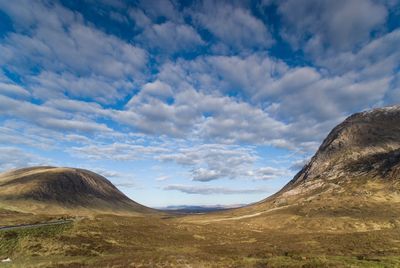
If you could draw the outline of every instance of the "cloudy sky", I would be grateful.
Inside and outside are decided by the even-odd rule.
[[[334,0],[194,1],[163,0],[123,1],[116,0],[54,1],[15,0],[0,2],[0,170],[37,165],[69,166],[90,169],[107,177],[132,199],[149,206],[160,206],[186,204],[241,204],[257,201],[273,193],[289,181],[315,151],[322,140],[334,126],[350,114],[367,109],[400,103],[400,0]]]

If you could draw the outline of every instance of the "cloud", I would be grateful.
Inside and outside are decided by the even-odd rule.
[[[112,130],[104,124],[94,122],[87,119],[68,118],[68,114],[65,113],[53,108],[40,105],[33,104],[29,102],[16,100],[0,95],[0,115],[3,115],[29,122],[45,128],[62,131],[101,132],[108,132]]]
[[[0,170],[6,171],[12,169],[31,166],[43,165],[47,165],[51,164],[51,160],[46,159],[38,155],[36,155],[15,147],[10,147],[0,147]]]
[[[51,70],[55,72],[66,71],[74,72],[83,75],[89,75],[92,73],[110,78],[119,79],[136,74],[140,74],[140,70],[144,67],[147,61],[147,53],[142,49],[133,46],[112,36],[109,36],[95,29],[79,24],[71,24],[63,27],[69,27],[66,33],[61,25],[55,29],[44,26],[30,36],[17,33],[10,33],[0,47],[4,52],[0,58],[0,62],[3,64],[13,65],[19,68],[32,68],[36,65],[40,65],[47,70]]]
[[[262,143],[278,137],[286,128],[285,124],[270,117],[266,112],[259,108],[253,107],[245,102],[241,102],[229,97],[202,93],[190,88],[175,92],[172,97],[172,101],[155,96],[151,96],[151,93],[144,91],[132,98],[127,105],[128,111],[124,112],[118,112],[115,116],[119,121],[136,127],[147,133],[156,134],[165,134],[177,137],[184,137],[196,133],[206,140],[211,140],[220,141],[225,143],[244,142],[258,142]]]
[[[70,142],[78,143],[83,144],[87,144],[91,142],[91,140],[85,136],[81,135],[73,134],[69,134],[65,136],[65,139]]]
[[[256,161],[257,156],[250,150],[233,146],[226,146],[214,144],[208,144],[189,148],[181,148],[175,153],[170,153],[162,154],[157,158],[162,161],[172,161],[182,166],[191,167],[192,180],[205,182],[222,178],[236,178],[242,176],[245,169],[246,170]]]
[[[193,181],[206,182],[225,178],[234,179],[246,179],[261,180],[283,178],[291,174],[283,169],[268,167],[256,168],[255,164],[259,157],[251,148],[213,144],[207,144],[186,148],[179,149],[174,153],[163,153],[156,158],[162,161],[172,161],[179,165],[190,168],[190,174]]]
[[[383,77],[391,74],[398,65],[400,57],[400,52],[396,49],[400,40],[400,30],[396,29],[373,40],[359,49],[351,52],[347,52],[337,53],[329,57],[319,57],[316,59],[319,65],[329,69],[333,74],[343,75],[350,72],[353,76],[357,74],[361,80],[370,80]]]
[[[94,160],[105,159],[111,160],[122,161],[136,160],[150,155],[159,154],[167,151],[167,149],[165,148],[150,146],[135,145],[131,144],[117,143],[112,143],[110,144],[93,144],[85,146],[73,147],[68,150],[71,155],[76,156],[83,158],[94,159]]]
[[[249,9],[239,6],[227,1],[203,1],[198,6],[194,8],[189,12],[191,16],[198,25],[206,29],[222,42],[225,46],[237,49],[263,48],[267,48],[274,42],[270,32],[266,25],[256,17],[252,15]]]
[[[156,20],[160,18],[165,18],[173,21],[177,20],[181,17],[176,8],[177,3],[175,1],[165,0],[140,0],[138,5],[152,20]]]
[[[155,179],[156,181],[160,182],[161,181],[165,181],[171,178],[169,177],[171,176],[165,175],[161,176],[160,176]]]
[[[309,163],[310,159],[299,159],[301,160],[294,161],[290,167],[289,169],[296,172],[300,171],[305,165]]]
[[[145,159],[147,163],[156,164],[160,161],[184,170],[186,178],[198,182],[222,183],[225,179],[243,179],[248,182],[287,178],[305,162],[295,161],[290,169],[268,159],[262,162],[260,157],[272,147],[290,150],[294,159],[307,158],[318,146],[329,130],[351,113],[370,108],[400,102],[399,53],[400,31],[395,23],[398,1],[332,1],[274,0],[262,1],[266,5],[275,5],[277,10],[246,1],[207,1],[182,3],[178,1],[115,1],[91,2],[86,11],[72,10],[60,2],[16,0],[12,2],[0,2],[0,8],[10,19],[12,26],[5,30],[0,43],[0,117],[0,143],[36,149],[46,156],[55,151],[68,153],[68,158],[80,164]],[[166,179],[158,170],[151,183]],[[34,164],[35,153],[20,157]],[[167,174],[178,181],[182,174]],[[97,14],[101,21],[87,15]]]
[[[24,88],[20,86],[13,83],[6,83],[0,82],[0,94],[12,97],[17,97],[26,98],[30,96],[30,92],[28,91]]]
[[[338,1],[300,0],[287,0],[278,2],[278,11],[283,20],[283,25],[282,35],[288,41],[297,49],[303,47],[305,51],[315,55],[322,52],[326,48],[336,50],[351,50],[355,46],[370,40],[371,32],[378,29],[385,23],[388,13],[385,5],[376,1],[364,0],[354,0],[350,1],[342,0]]]
[[[104,103],[112,102],[123,97],[127,94],[127,89],[132,89],[132,80],[138,82],[143,78],[148,59],[148,55],[145,50],[112,35],[107,34],[94,27],[88,25],[80,14],[65,8],[57,4],[44,4],[40,2],[22,1],[2,3],[0,7],[10,16],[15,26],[15,32],[9,32],[2,41],[0,45],[2,52],[0,56],[0,63],[19,75],[33,74],[32,80],[29,84],[36,83],[35,94],[41,98],[54,97],[61,93],[74,97],[90,97]]]
[[[59,142],[64,140],[64,135],[58,131],[52,130],[48,128],[39,127],[39,126],[31,124],[27,122],[22,122],[19,120],[12,119],[10,120],[5,120],[0,128],[0,143],[5,144],[11,145],[12,144],[16,145],[29,146],[29,147],[44,150],[49,150],[57,148]]]
[[[154,49],[171,53],[193,51],[195,48],[204,44],[203,40],[193,27],[187,25],[181,24],[177,24],[170,22],[166,22],[161,24],[154,24],[145,28],[142,34],[136,38],[143,43],[147,47]]]
[[[168,185],[163,188],[163,190],[166,190],[171,191],[169,190],[179,191],[188,194],[211,195],[223,195],[248,194],[253,194],[266,193],[269,191],[265,189],[235,189],[223,187],[211,187],[205,186],[183,185]]]
[[[182,60],[173,63],[169,62],[162,66],[157,80],[167,84],[179,92],[175,96],[186,95],[188,99],[196,103],[190,115],[195,119],[199,113],[206,115],[202,121],[194,121],[201,137],[217,142],[230,143],[244,142],[252,144],[270,144],[291,149],[295,148],[315,150],[315,144],[322,140],[329,130],[351,113],[378,105],[386,98],[387,92],[394,89],[394,77],[400,56],[394,45],[398,38],[398,31],[394,31],[371,42],[358,51],[351,54],[347,52],[337,54],[339,60],[325,63],[332,65],[332,72],[312,66],[292,67],[277,59],[271,59],[268,55],[257,53],[245,56],[203,56],[190,61]],[[218,107],[219,112],[200,108],[196,113],[195,108],[209,100]],[[336,72],[334,65],[350,67],[347,72]],[[173,116],[174,105],[165,105]],[[234,98],[224,98],[230,101],[222,101],[225,95],[238,96]],[[195,88],[197,93],[193,93],[188,88]],[[395,91],[390,96],[396,96]],[[205,107],[214,107],[210,104]]]
[[[115,186],[123,188],[134,188],[138,186],[136,183],[132,182],[118,182],[120,183],[116,182],[118,183],[114,183]]]
[[[255,178],[253,179],[260,180],[267,180],[278,179],[282,178],[289,177],[292,175],[288,170],[279,168],[269,167],[263,167],[255,170],[255,172],[253,171],[249,171],[250,174],[248,174]]]
[[[30,87],[35,97],[45,100],[48,99],[53,99],[65,98],[65,96],[69,96],[70,98],[87,99],[91,99],[99,103],[106,104],[111,104],[125,96],[135,87],[134,83],[127,80],[119,80],[112,79],[102,76],[91,75],[87,76],[79,76],[66,72],[58,73],[43,71],[39,75],[30,77],[31,83]]]

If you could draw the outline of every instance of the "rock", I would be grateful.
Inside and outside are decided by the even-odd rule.
[[[9,258],[7,258],[0,261],[3,263],[5,263],[13,261]]]

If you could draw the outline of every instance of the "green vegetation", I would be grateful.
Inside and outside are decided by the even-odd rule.
[[[3,257],[3,258],[13,256],[17,252],[22,251],[29,252],[33,253],[41,249],[43,244],[48,240],[53,240],[59,238],[60,234],[71,228],[72,224],[70,223],[66,223],[64,224],[52,225],[37,227],[31,227],[23,228],[12,230],[0,230],[0,258]]]

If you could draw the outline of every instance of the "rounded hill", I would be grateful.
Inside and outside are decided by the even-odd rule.
[[[37,211],[46,212],[45,208],[52,212],[57,209],[61,212],[70,211],[74,212],[85,211],[112,212],[150,212],[152,210],[133,201],[116,188],[111,182],[102,176],[88,170],[73,168],[47,167],[33,167],[15,170],[0,174],[0,200],[5,204],[23,211]]]

